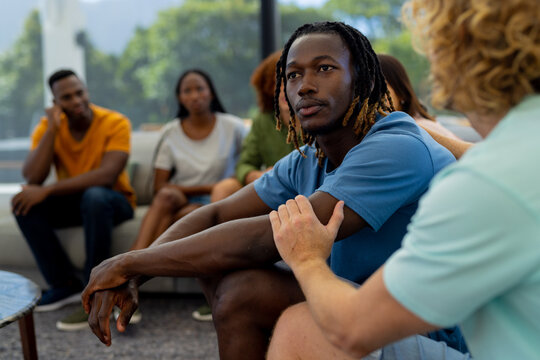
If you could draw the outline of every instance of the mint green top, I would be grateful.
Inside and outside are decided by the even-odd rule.
[[[456,324],[460,325],[474,359],[531,359],[540,357],[540,95],[528,97],[511,111],[492,131],[486,139],[467,152],[461,160],[440,172],[432,182],[431,188],[421,201],[417,212],[413,218],[402,246],[386,263],[384,271],[385,284],[394,298],[415,314],[430,323],[445,327]]]
[[[261,113],[254,118],[250,131],[243,142],[240,158],[236,167],[236,178],[243,184],[245,184],[245,177],[250,171],[257,170],[263,170],[273,165],[280,159],[294,150],[294,144],[286,144],[287,130],[286,126],[282,126],[280,131],[276,131],[276,123],[273,114],[265,113]]]

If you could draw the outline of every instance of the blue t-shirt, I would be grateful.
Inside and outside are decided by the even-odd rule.
[[[348,152],[340,166],[328,172],[326,158],[322,167],[318,166],[314,147],[304,145],[305,159],[296,150],[275,164],[273,169],[255,182],[255,189],[260,198],[273,209],[300,194],[309,196],[318,191],[323,191],[340,200],[344,200],[346,205],[366,221],[369,225],[353,235],[336,243],[333,247],[329,264],[336,275],[360,283],[367,279],[400,245],[408,224],[417,207],[418,199],[427,190],[430,180],[441,169],[455,160],[452,154],[436,142],[406,114],[401,112],[394,112],[376,122],[362,141]]]

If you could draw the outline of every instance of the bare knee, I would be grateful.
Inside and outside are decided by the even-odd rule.
[[[277,359],[287,359],[298,358],[298,342],[306,341],[306,339],[299,338],[304,334],[304,330],[303,325],[307,317],[310,316],[307,304],[304,302],[299,304],[293,305],[285,310],[280,317],[274,329],[269,346],[267,357],[268,360]]]
[[[227,326],[231,323],[236,324],[242,321],[271,331],[277,319],[283,310],[293,304],[303,301],[304,297],[292,273],[287,273],[269,269],[253,269],[230,273],[222,279],[216,287],[212,298],[213,316],[216,328],[222,325]]]
[[[226,178],[217,183],[213,188],[211,194],[211,202],[215,202],[223,199],[231,195],[242,188],[242,186],[239,181],[235,178]]]
[[[249,303],[255,301],[253,292],[254,287],[249,284],[253,281],[257,281],[256,276],[249,271],[242,271],[232,273],[222,278],[215,288],[211,301],[213,318],[216,327],[230,322],[231,321],[240,320],[237,315],[240,314],[243,318],[252,308]]]
[[[188,202],[187,198],[181,191],[171,188],[167,187],[163,187],[155,195],[151,206],[159,210],[164,213],[173,214],[177,212],[181,207],[185,206]]]

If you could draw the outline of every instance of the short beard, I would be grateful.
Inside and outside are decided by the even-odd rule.
[[[311,131],[305,130],[303,127],[302,129],[304,133],[312,136],[315,137],[328,134],[342,127],[342,123],[341,119],[340,119]]]

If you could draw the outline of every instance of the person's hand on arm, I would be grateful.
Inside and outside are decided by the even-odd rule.
[[[33,206],[42,202],[49,196],[50,192],[50,188],[38,185],[23,185],[22,190],[13,197],[11,202],[12,206],[12,211],[16,216],[22,215],[26,215]]]
[[[202,207],[184,217],[173,225],[146,249],[121,254],[107,260],[93,269],[87,286],[82,295],[83,306],[90,314],[101,313],[103,299],[96,303],[93,297],[99,293],[114,301],[128,303],[133,301],[118,289],[128,282],[139,285],[152,276],[206,277],[237,269],[258,267],[262,264],[272,264],[279,259],[279,254],[273,242],[271,225],[267,214],[271,210],[256,193],[252,185],[248,185],[231,196],[219,202]],[[325,193],[317,192],[309,198],[317,209],[318,215],[323,221],[329,219],[337,199]],[[361,219],[348,209],[339,237],[343,238],[360,229]],[[103,316],[90,316],[90,321],[97,321],[91,327],[102,329],[108,326],[108,320]]]
[[[305,197],[299,196],[294,200],[289,200],[286,205],[282,205],[277,212],[272,212],[270,216],[276,246],[285,261],[289,264],[301,286],[313,318],[328,340],[335,346],[354,356],[365,356],[378,348],[397,340],[416,333],[425,333],[438,327],[427,323],[412,313],[395,300],[385,287],[381,268],[358,289],[335,276],[327,265],[326,261],[343,218],[343,202],[338,202],[327,225],[323,225],[316,216],[310,203]]]
[[[338,201],[328,224],[325,226],[320,222],[313,211],[309,200],[305,197],[300,195],[293,200],[288,200],[286,205],[281,205],[277,211],[271,211],[270,216],[275,244],[283,260],[295,271],[303,272],[303,267],[307,269],[312,266],[319,266],[324,263],[329,256],[340,226],[344,217],[343,211],[344,201]]]
[[[474,145],[474,144],[460,139],[456,137],[450,137],[438,132],[432,128],[428,126],[432,121],[427,121],[423,123],[419,123],[419,126],[423,128],[431,137],[441,145],[449,150],[454,156],[458,160],[464,155],[466,151]]]

